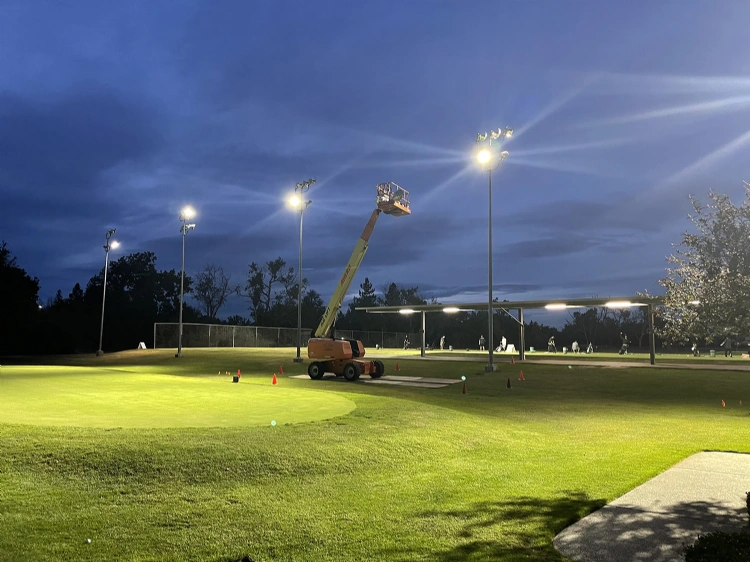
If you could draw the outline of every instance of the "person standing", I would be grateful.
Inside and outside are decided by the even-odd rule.
[[[507,340],[505,336],[503,335],[501,339],[501,345],[500,343],[501,351],[506,351],[507,345]]]
[[[725,352],[725,357],[733,357],[733,342],[730,336],[726,336],[724,341],[720,344],[724,348]]]
[[[480,351],[484,351],[485,349],[485,339],[483,335],[480,335],[479,342],[479,349]]]
[[[440,339],[440,349],[442,350],[444,349],[445,341],[445,335],[443,335]]]
[[[408,335],[405,336],[404,345],[404,350],[407,350],[409,347],[410,343]]]
[[[551,336],[548,341],[548,352],[551,353],[556,353],[556,349],[555,340],[554,336]]]

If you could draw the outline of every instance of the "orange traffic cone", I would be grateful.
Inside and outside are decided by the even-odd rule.
[[[510,377],[509,379],[508,377],[507,381],[507,385],[506,385],[509,390],[511,387]]]
[[[397,361],[395,369],[396,371],[400,371],[399,364]]]
[[[280,365],[279,370],[279,374],[282,375],[283,375],[283,367],[284,366]]]
[[[520,372],[519,380],[521,381],[525,381],[525,379],[522,369]]]
[[[467,392],[466,386],[466,382],[464,380],[462,394],[466,394]]]
[[[513,364],[515,363],[514,358],[515,357],[511,357],[510,363]]]
[[[237,374],[237,376],[238,378],[242,376],[241,375],[240,369],[238,369]]]
[[[721,401],[722,407],[726,407],[725,401],[723,400]]]
[[[272,385],[277,385],[277,377],[275,372],[273,375],[272,381]]]

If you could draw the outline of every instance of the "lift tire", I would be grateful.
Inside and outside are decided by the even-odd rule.
[[[308,370],[308,374],[310,378],[314,380],[318,380],[322,378],[325,372],[323,364],[319,362],[314,362],[309,365]]]
[[[374,360],[376,361],[373,361],[375,369],[375,371],[370,374],[370,377],[374,379],[380,378],[384,373],[385,372],[385,368],[384,363],[378,360]]]
[[[354,381],[358,379],[361,373],[361,369],[357,363],[349,363],[345,365],[343,372],[344,378],[348,381]]]

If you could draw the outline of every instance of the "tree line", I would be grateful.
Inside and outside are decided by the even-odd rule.
[[[690,218],[695,231],[685,233],[674,254],[669,257],[665,278],[659,281],[664,288],[667,307],[658,307],[655,330],[659,346],[717,345],[728,338],[733,346],[746,346],[750,335],[750,185],[746,183],[744,203],[735,207],[727,195],[710,192],[708,205],[692,199],[694,211]],[[0,301],[3,307],[4,337],[0,339],[0,355],[89,352],[97,350],[105,269],[90,278],[84,288],[77,282],[66,297],[60,290],[43,306],[39,301],[40,283],[20,266],[4,241],[0,246]],[[183,322],[284,327],[297,327],[298,273],[280,257],[262,264],[250,263],[245,285],[235,284],[219,265],[207,264],[193,276],[184,276],[184,293],[192,297],[193,304],[183,304]],[[103,350],[134,349],[140,341],[148,341],[155,322],[178,322],[180,296],[180,271],[158,269],[154,252],[137,252],[110,263],[107,281]],[[594,308],[570,313],[562,330],[533,321],[526,323],[526,344],[542,351],[553,334],[560,347],[578,341],[583,349],[590,343],[600,350],[617,348],[623,331],[640,349],[648,346],[648,326],[644,308],[620,310]],[[417,288],[390,282],[381,285],[379,293],[368,277],[364,279],[355,298],[338,313],[336,328],[349,330],[418,333],[421,328],[421,315],[371,314],[354,309],[361,307],[428,304]],[[437,345],[442,335],[453,348],[476,348],[479,336],[487,334],[487,311],[464,311],[454,314],[430,314],[426,335],[427,345]],[[301,307],[303,328],[315,329],[326,307],[321,296],[303,277]],[[496,347],[502,335],[518,347],[518,321],[503,312],[495,312],[493,329],[498,341],[486,343]],[[241,295],[248,300],[248,317],[235,315],[223,320],[218,315],[231,295]]]

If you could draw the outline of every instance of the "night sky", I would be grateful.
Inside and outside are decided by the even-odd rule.
[[[704,198],[711,187],[741,201],[750,137],[750,5],[742,2],[462,1],[285,2],[240,1],[50,2],[5,0],[0,11],[0,233],[24,269],[41,280],[43,303],[60,288],[66,296],[76,282],[84,284],[104,266],[104,231],[115,227],[122,246],[110,259],[135,251],[155,251],[158,269],[180,269],[179,209],[187,203],[197,209],[196,229],[188,234],[186,272],[192,275],[209,262],[221,266],[244,286],[248,263],[282,258],[297,269],[299,216],[283,202],[297,182],[316,177],[304,221],[304,274],[327,301],[375,204],[375,184],[392,180],[411,192],[411,217],[381,216],[351,294],[367,275],[379,291],[387,282],[419,287],[423,296],[446,302],[483,301],[487,294],[487,176],[472,160],[477,132],[512,126],[516,134],[505,145],[511,156],[493,176],[494,294],[508,300],[624,295],[647,289],[656,293],[673,244],[688,227],[689,193]],[[248,314],[247,302],[237,296],[220,314]]]

